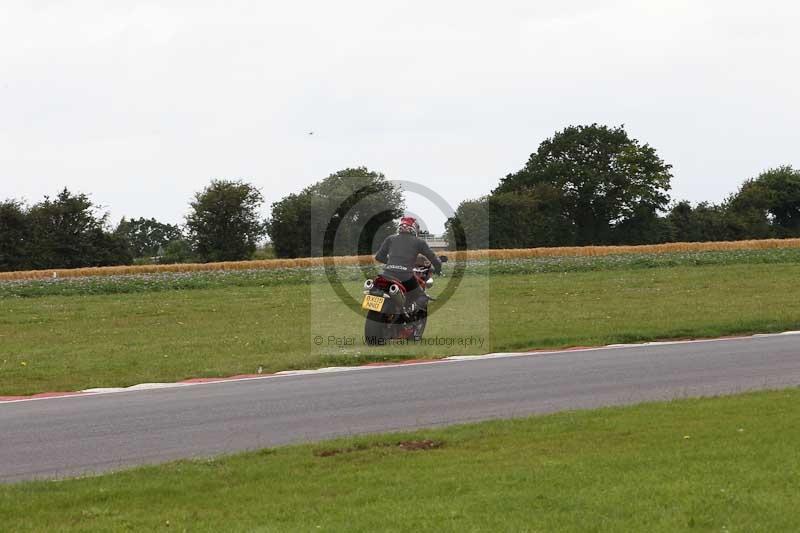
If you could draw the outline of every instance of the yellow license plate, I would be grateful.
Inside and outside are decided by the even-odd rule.
[[[366,295],[362,303],[362,309],[364,309],[379,312],[382,310],[384,302],[384,298],[380,296],[370,295]]]

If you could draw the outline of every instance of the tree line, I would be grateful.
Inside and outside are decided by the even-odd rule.
[[[402,215],[405,205],[402,191],[391,183],[382,174],[360,167],[340,170],[315,184],[272,204],[272,217],[266,220],[260,213],[264,200],[259,188],[242,180],[212,180],[211,184],[195,195],[189,205],[189,213],[182,225],[162,223],[152,218],[124,218],[113,228],[107,218],[86,194],[70,192],[66,187],[53,198],[47,197],[31,206],[14,199],[0,202],[0,271],[123,265],[155,262],[166,263],[234,261],[250,259],[257,255],[257,247],[268,235],[271,240],[270,253],[279,257],[299,257],[326,254],[371,253],[383,238],[395,230],[394,221]]]
[[[259,190],[251,184],[230,180],[214,180],[202,191],[197,193],[190,203],[190,211],[183,226],[163,223],[151,218],[122,219],[113,229],[108,223],[108,213],[102,213],[86,194],[70,192],[66,187],[54,197],[47,197],[31,206],[14,199],[0,202],[0,271],[128,265],[135,261],[171,263],[188,262],[234,261],[251,257],[266,231],[266,225],[257,212],[264,200]]]
[[[586,126],[570,126],[542,142],[522,169],[501,179],[497,187],[484,197],[462,202],[447,224],[448,240],[459,247],[482,248],[515,248],[587,245],[642,244],[800,237],[800,172],[786,165],[767,170],[743,183],[739,189],[719,204],[704,202],[694,205],[685,200],[670,204],[671,166],[660,158],[654,148],[630,137],[624,128],[593,124]]]
[[[770,169],[747,181],[723,202],[691,204],[687,201],[670,202],[672,169],[651,146],[630,137],[623,126],[615,127],[594,124],[568,127],[543,141],[521,169],[500,179],[496,188],[481,198],[462,202],[446,224],[448,242],[454,248],[517,248],[551,246],[637,244],[794,237],[800,236],[800,172],[787,165]],[[189,213],[182,225],[166,224],[151,218],[123,218],[114,228],[87,195],[66,189],[31,206],[13,199],[0,202],[0,271],[116,265],[155,261],[164,263],[230,261],[253,258],[259,243],[269,236],[272,253],[279,258],[373,253],[385,236],[395,231],[395,222],[405,210],[403,191],[379,172],[359,167],[343,169],[272,204],[270,219],[259,214],[265,198],[256,186],[241,180],[213,180],[189,202]]]

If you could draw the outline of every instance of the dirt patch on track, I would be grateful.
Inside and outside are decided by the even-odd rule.
[[[329,457],[366,450],[368,449],[380,447],[384,448],[388,447],[400,449],[406,451],[422,451],[440,448],[445,444],[441,441],[426,439],[422,440],[416,440],[402,441],[394,444],[384,443],[369,445],[364,445],[344,448],[317,450],[312,453],[318,457]]]
[[[406,441],[402,442],[397,445],[401,449],[409,451],[428,450],[434,449],[442,447],[443,443],[440,441],[436,441],[428,439],[423,440],[413,441]]]

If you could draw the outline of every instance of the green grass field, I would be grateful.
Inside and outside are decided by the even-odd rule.
[[[364,362],[542,348],[775,331],[800,328],[800,258],[797,251],[767,252],[685,256],[678,254],[657,258],[573,258],[507,262],[471,266],[454,296],[432,315],[426,336],[431,339],[483,339],[482,345],[394,345],[378,348],[365,347],[361,341],[363,317],[344,306],[318,273],[292,272],[67,281],[0,284],[0,396],[208,377],[315,367],[360,364]],[[355,269],[345,276],[346,286],[357,296],[363,276]],[[325,340],[320,347],[313,342],[317,335]],[[354,338],[354,344],[339,343],[342,338]]]
[[[797,509],[800,474],[800,389],[710,399],[688,400],[561,414],[509,421],[497,421],[403,434],[368,436],[317,444],[280,448],[217,459],[185,461],[91,478],[0,486],[0,529],[11,531],[353,531],[640,531],[791,532],[800,530],[800,514]]]

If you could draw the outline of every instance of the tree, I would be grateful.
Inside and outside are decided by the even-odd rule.
[[[357,255],[374,253],[386,237],[396,231],[395,221],[403,215],[405,205],[402,191],[394,184],[388,181],[382,173],[371,171],[364,167],[345,169],[332,174],[325,179],[309,188],[312,199],[312,251],[315,255],[321,252],[327,255]]]
[[[452,250],[481,249],[489,248],[490,244],[489,197],[487,196],[474,200],[466,200],[460,203],[453,217],[449,218],[445,224],[448,247]]]
[[[729,200],[729,206],[732,214],[745,229],[750,238],[760,238],[774,236],[800,236],[800,170],[795,170],[790,166],[783,166],[767,170],[754,179],[747,180]]]
[[[528,190],[519,192],[495,193],[476,200],[466,200],[459,205],[454,216],[446,222],[448,243],[451,249],[500,248],[518,248],[572,245],[574,231],[570,222],[563,215],[558,191],[546,184],[539,184]]]
[[[559,191],[565,216],[574,226],[576,243],[580,245],[608,243],[614,241],[613,232],[615,227],[628,220],[663,209],[669,201],[667,193],[670,188],[671,166],[663,161],[652,147],[630,138],[623,127],[612,128],[594,124],[587,126],[570,126],[541,143],[537,151],[532,154],[523,169],[502,179],[494,194],[523,192],[545,183]]]
[[[258,214],[258,209],[263,202],[262,194],[255,186],[241,181],[212,180],[211,184],[195,195],[190,214],[186,217],[186,225],[194,251],[200,260],[206,262],[243,260],[251,257],[259,240],[265,235],[265,224]]]
[[[307,257],[311,256],[311,195],[304,191],[298,194],[292,194],[272,204],[272,214],[267,226],[267,230],[274,247],[276,256],[282,258]]]
[[[21,202],[13,200],[0,202],[0,271],[12,271],[30,268],[30,243],[32,235],[32,226],[26,208]]]
[[[666,217],[667,222],[670,228],[670,240],[674,242],[698,242],[701,240],[695,237],[699,234],[694,218],[694,211],[690,202],[684,200],[675,204],[670,210]]]
[[[681,201],[674,205],[664,219],[669,230],[670,240],[674,242],[698,242],[734,240],[738,238],[743,238],[742,229],[730,215],[726,204],[718,205],[703,202],[694,207],[687,201]]]
[[[194,261],[195,258],[193,254],[191,243],[184,239],[176,239],[169,242],[164,248],[163,253],[159,258],[159,263],[164,264],[171,264],[186,263]]]
[[[115,231],[129,241],[134,258],[158,256],[170,242],[179,240],[183,238],[183,234],[178,226],[159,222],[152,218],[148,219],[142,218],[128,220],[123,217]]]
[[[385,237],[395,231],[394,221],[403,214],[404,204],[402,190],[387,180],[383,174],[371,171],[364,167],[358,167],[341,170],[310,186],[273,204],[271,218],[268,224],[268,232],[278,257],[296,257],[317,255],[338,255],[369,254],[375,251]]]
[[[500,193],[492,194],[489,198],[490,244],[491,248],[523,248],[573,245],[575,229],[573,222],[564,214],[563,197],[558,190],[551,185],[542,183],[520,192]]]
[[[106,230],[108,214],[97,215],[95,206],[86,194],[73,194],[65,188],[53,199],[47,197],[30,209],[29,215],[33,230],[32,234],[30,252],[32,268],[75,268],[89,266],[100,266],[130,264],[133,259],[126,240],[120,235],[112,234]]]
[[[671,227],[665,217],[659,216],[657,212],[647,206],[638,206],[631,215],[617,223],[613,228],[611,244],[618,245],[658,244],[668,242],[672,239]]]

